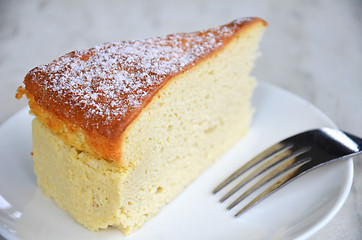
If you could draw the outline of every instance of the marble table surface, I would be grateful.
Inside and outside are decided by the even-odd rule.
[[[312,103],[322,111],[342,129],[362,136],[362,1],[354,0],[339,1],[335,0],[307,0],[303,1],[289,0],[269,1],[265,0],[247,1],[228,0],[222,1],[191,0],[177,1],[139,1],[135,0],[115,1],[54,1],[38,0],[30,1],[20,0],[16,1],[4,0],[0,2],[0,124],[20,109],[27,105],[25,100],[18,101],[14,100],[14,93],[25,75],[31,68],[47,62],[72,50],[88,48],[103,42],[115,40],[124,40],[162,35],[172,32],[193,31],[225,23],[242,16],[259,16],[268,21],[269,26],[261,44],[262,57],[258,61],[253,73],[259,79],[276,85],[288,90]],[[332,221],[310,239],[362,239],[362,159],[356,160],[354,182],[349,196],[345,204]]]

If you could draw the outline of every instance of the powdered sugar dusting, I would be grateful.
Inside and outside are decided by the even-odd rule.
[[[27,75],[33,83],[37,85],[37,102],[51,108],[60,117],[70,119],[83,119],[78,123],[83,128],[98,129],[103,126],[114,127],[123,122],[135,111],[144,105],[147,101],[164,83],[170,77],[186,69],[200,59],[223,45],[225,40],[234,33],[246,21],[250,19],[241,19],[227,25],[200,32],[174,34],[163,37],[150,38],[142,40],[114,42],[102,44],[90,49],[71,52],[48,64],[35,68]]]

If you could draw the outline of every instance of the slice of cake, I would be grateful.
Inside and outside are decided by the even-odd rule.
[[[252,111],[250,101],[255,82],[249,74],[257,56],[258,43],[267,23],[258,18],[242,18],[225,25],[198,32],[173,34],[149,39],[106,43],[87,50],[73,51],[45,65],[34,68],[24,77],[25,88],[19,86],[17,99],[26,93],[31,111],[36,117],[33,121],[33,149],[34,167],[39,187],[77,221],[92,231],[112,226],[121,228],[125,234],[129,234],[158,212],[162,206],[169,202],[199,175],[246,134],[251,120]]]

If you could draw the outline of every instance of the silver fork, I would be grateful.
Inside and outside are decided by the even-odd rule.
[[[235,217],[239,216],[293,180],[311,170],[329,163],[350,158],[362,153],[362,139],[353,135],[337,129],[327,128],[322,128],[304,132],[293,136],[273,145],[259,154],[231,175],[213,190],[214,195],[239,177],[246,175],[240,182],[219,200],[223,202],[237,192],[248,183],[258,178],[262,178],[247,190],[242,193],[238,198],[227,207],[228,211],[240,203],[251,194],[268,183],[273,183],[269,187],[245,205],[240,211],[235,214]]]

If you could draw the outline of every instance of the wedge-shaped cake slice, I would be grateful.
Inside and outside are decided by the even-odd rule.
[[[31,111],[36,117],[33,121],[33,149],[34,167],[39,187],[77,221],[92,231],[113,226],[118,227],[128,234],[144,224],[146,220],[159,212],[160,208],[170,201],[207,168],[246,134],[251,120],[252,112],[250,101],[255,82],[249,74],[258,53],[258,42],[266,26],[265,22],[258,18],[242,18],[225,25],[198,32],[172,34],[165,37],[159,37],[142,40],[113,42],[103,44],[87,50],[73,51],[45,65],[34,68],[26,76],[24,81],[25,87],[19,87],[17,97],[26,94]]]

